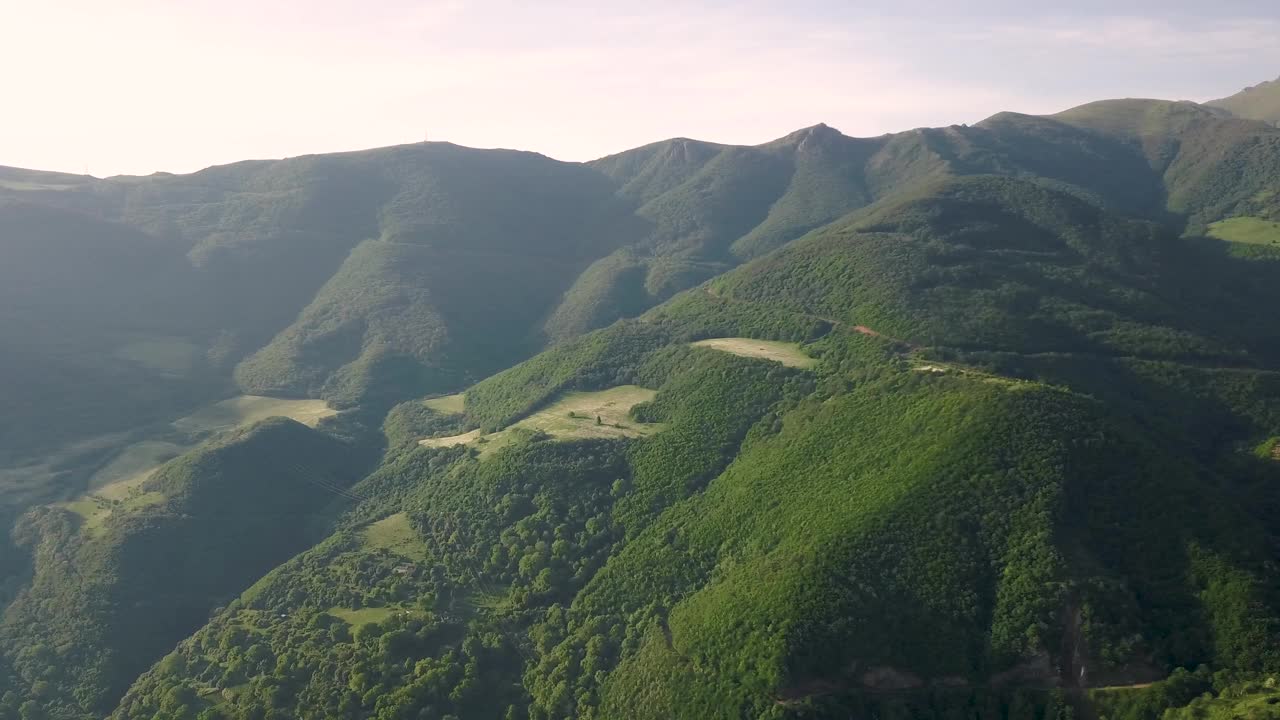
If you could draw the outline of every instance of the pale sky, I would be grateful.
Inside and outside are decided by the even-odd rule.
[[[106,175],[184,172],[234,161],[366,148],[432,139],[479,147],[520,148],[567,160],[586,160],[676,135],[752,145],[822,121],[854,136],[977,121],[1003,109],[1045,114],[1105,96],[1207,100],[1280,75],[1280,1],[1074,1],[1050,10],[1039,0],[966,2],[794,0],[646,0],[642,2],[530,0],[0,0],[0,164]]]

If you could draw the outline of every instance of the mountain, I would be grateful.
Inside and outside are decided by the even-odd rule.
[[[1246,88],[1232,96],[1208,102],[1207,105],[1224,110],[1233,115],[1238,117],[1266,122],[1275,125],[1280,125],[1280,77],[1276,80],[1268,81]]]
[[[0,718],[715,718],[962,717],[1017,719],[1269,716],[1280,667],[1280,335],[1280,129],[1195,104],[1133,99],[1096,102],[1047,117],[1003,112],[979,123],[854,139],[822,124],[750,148],[675,138],[584,164],[435,143],[213,168],[192,175],[105,179],[0,169],[0,324],[10,405],[0,412],[1,506],[17,519],[0,555]]]

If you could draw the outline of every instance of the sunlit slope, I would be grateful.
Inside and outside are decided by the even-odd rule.
[[[1280,80],[1272,80],[1249,87],[1234,95],[1207,103],[1207,105],[1224,110],[1238,117],[1266,122],[1275,125],[1280,125]]]

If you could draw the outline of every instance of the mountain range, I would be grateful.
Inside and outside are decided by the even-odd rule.
[[[13,529],[0,540],[0,718],[971,718],[1014,720],[1275,717],[1280,704],[1280,274],[1280,83],[1270,82],[1218,101],[1104,100],[1045,117],[1003,112],[978,123],[852,139],[821,123],[755,147],[674,138],[585,163],[438,142],[214,167],[192,174],[104,178],[0,167],[0,523]]]

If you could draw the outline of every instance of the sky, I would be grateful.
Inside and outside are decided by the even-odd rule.
[[[436,140],[477,147],[519,148],[566,160],[587,160],[673,136],[755,145],[821,121],[857,137],[920,127],[972,123],[1002,110],[1045,114],[1106,97],[1216,98],[1280,75],[1280,2],[1247,0],[1075,1],[1068,3],[996,0],[957,2],[794,0],[497,1],[435,0],[0,0],[0,105],[0,164],[99,175],[194,171],[214,164]]]

